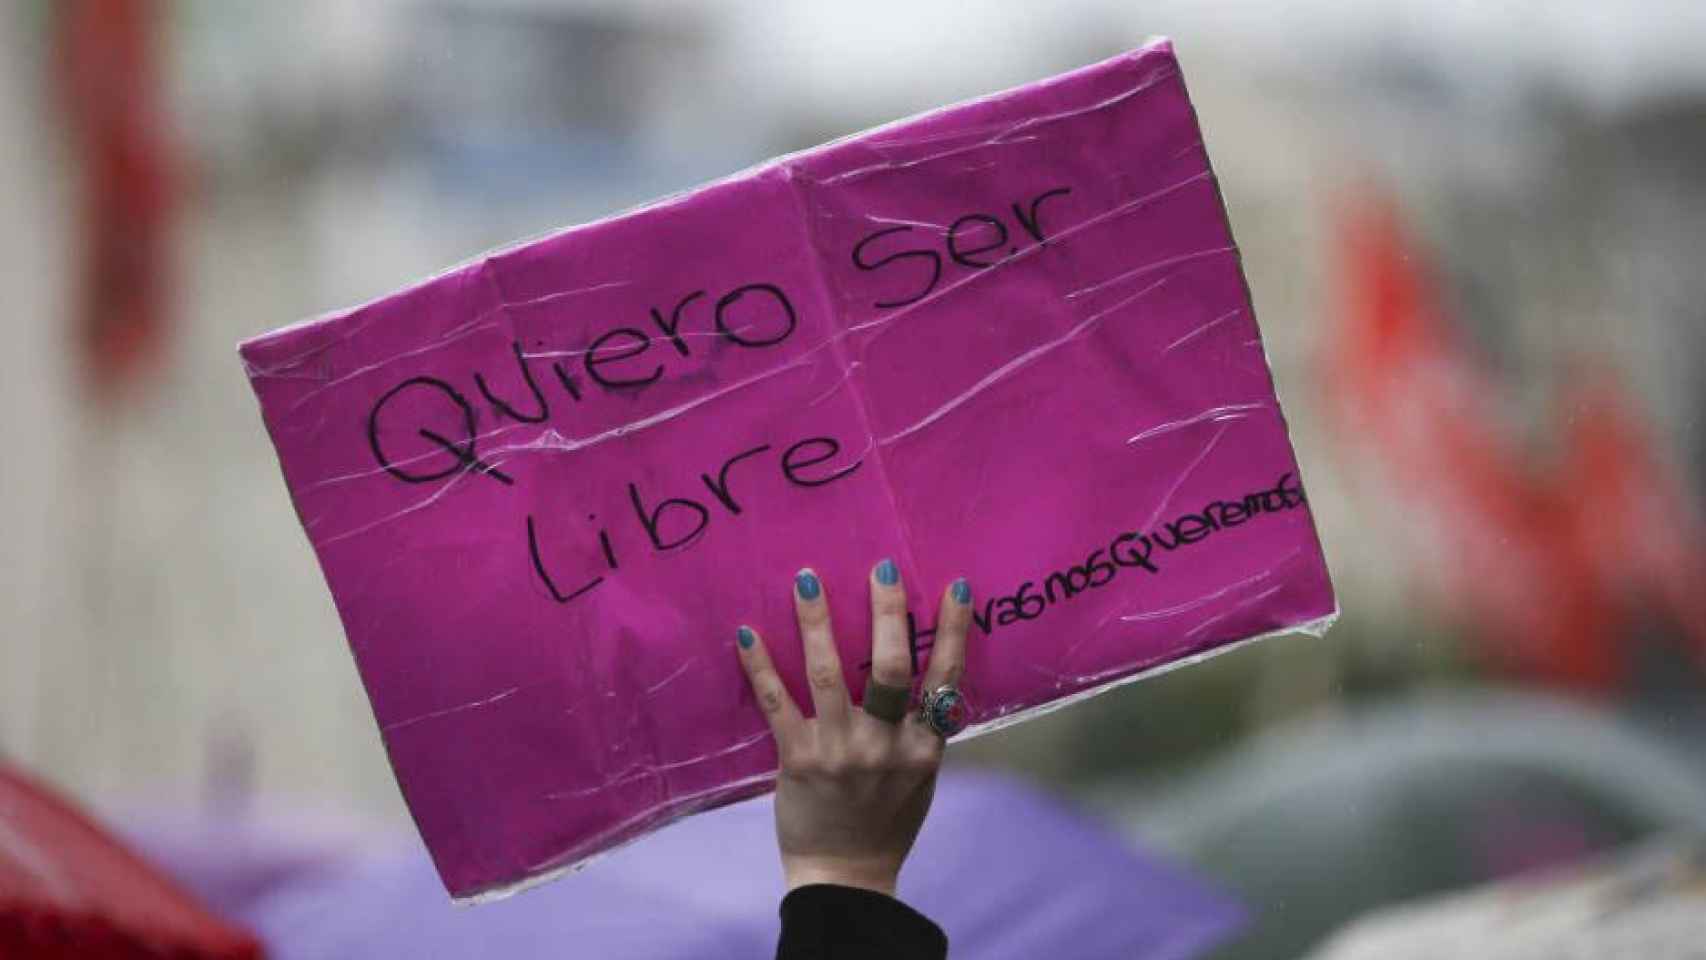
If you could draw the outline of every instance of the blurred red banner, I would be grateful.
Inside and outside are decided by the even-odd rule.
[[[1473,624],[1488,653],[1532,678],[1587,690],[1610,691],[1627,679],[1639,615],[1656,609],[1672,620],[1693,653],[1706,659],[1706,557],[1699,519],[1687,487],[1665,461],[1637,404],[1605,364],[1583,362],[1557,398],[1554,438],[1543,444],[1512,429],[1512,410],[1501,385],[1485,372],[1443,311],[1424,253],[1405,231],[1394,203],[1368,198],[1341,216],[1338,235],[1341,322],[1324,356],[1322,382],[1343,442],[1375,460],[1405,524],[1430,548],[1419,568],[1425,582]],[[1556,451],[1551,458],[1535,457],[1537,448]]]
[[[65,0],[57,10],[58,50],[54,90],[66,116],[79,169],[80,232],[76,316],[78,349],[90,390],[101,396],[142,374],[159,353],[168,322],[171,232],[178,208],[176,155],[167,132],[159,31],[164,5],[150,0]]]

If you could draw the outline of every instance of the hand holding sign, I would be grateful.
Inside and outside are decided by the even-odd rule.
[[[784,870],[789,890],[811,883],[830,883],[894,894],[897,875],[929,808],[945,739],[913,713],[889,719],[852,707],[843,677],[826,598],[815,573],[807,569],[796,576],[795,602],[815,718],[804,718],[781,681],[758,634],[748,627],[739,628],[741,659],[777,743],[781,766],[777,786],[776,817]],[[872,677],[878,683],[911,691],[912,655],[907,643],[906,598],[895,563],[884,559],[870,574]],[[936,645],[922,689],[929,690],[956,683],[963,671],[966,633],[970,622],[969,587],[960,579],[943,592]]]
[[[845,705],[809,682],[808,659],[856,692],[904,646],[910,675],[939,670],[966,629],[963,689],[968,732],[988,730],[1232,644],[1289,629],[1323,629],[1337,610],[1208,158],[1171,47],[1163,42],[1062,77],[866,133],[614,218],[491,255],[384,300],[244,343],[242,353],[292,495],[332,591],[400,784],[448,889],[459,898],[496,894],[552,875],[680,817],[771,789],[780,746],[743,673],[734,628],[743,622],[775,638],[796,612],[775,585],[811,558],[824,596],[856,597],[869,557],[894,557],[895,592],[965,577],[976,596],[935,616],[916,592],[904,617],[839,603],[829,615],[839,646],[763,645],[782,691],[819,726]]]

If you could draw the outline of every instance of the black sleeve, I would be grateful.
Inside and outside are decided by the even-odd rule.
[[[947,939],[941,929],[926,917],[892,897],[864,889],[816,883],[796,888],[783,899],[780,909],[782,925],[776,960],[866,960],[880,958],[899,960],[943,960],[947,953]]]

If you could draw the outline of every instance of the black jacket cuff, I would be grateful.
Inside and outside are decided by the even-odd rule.
[[[782,931],[777,953],[778,960],[861,960],[878,957],[900,960],[943,960],[947,952],[947,938],[941,929],[927,917],[890,896],[864,889],[826,884],[811,884],[794,889],[781,902]]]

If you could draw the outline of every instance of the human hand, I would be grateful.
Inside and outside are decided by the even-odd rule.
[[[859,887],[893,896],[899,872],[929,809],[945,742],[913,709],[895,723],[853,707],[843,678],[821,582],[809,568],[796,575],[794,597],[815,717],[804,718],[776,673],[761,637],[745,625],[738,634],[741,660],[777,742],[780,765],[775,801],[777,835],[788,890],[817,882]],[[872,676],[890,687],[910,687],[912,679],[905,596],[896,564],[885,559],[869,575],[872,612]],[[923,689],[959,683],[965,660],[965,642],[970,619],[970,591],[962,578],[945,589]]]

